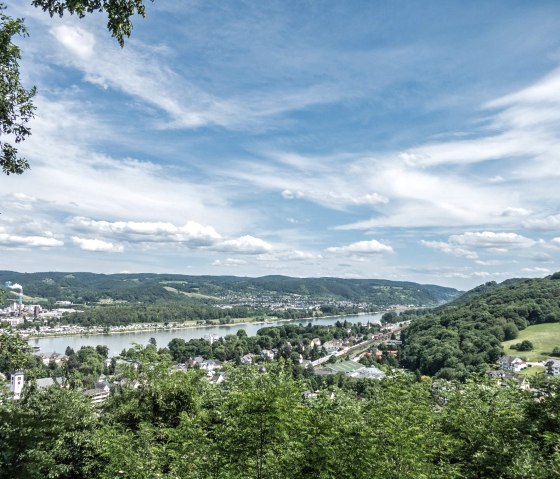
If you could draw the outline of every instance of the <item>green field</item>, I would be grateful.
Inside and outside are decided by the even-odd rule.
[[[205,299],[218,300],[220,299],[216,297],[193,292],[188,292],[180,291],[175,288],[168,286],[164,286],[163,289],[178,294],[182,294],[186,296],[201,299]],[[166,282],[169,283],[171,282]]]
[[[540,361],[548,358],[553,348],[560,345],[560,323],[544,323],[530,326],[520,332],[518,338],[503,342],[502,344],[505,354],[509,355],[522,357],[529,361]],[[534,346],[534,351],[518,351],[508,348],[513,344],[519,343],[524,340],[528,340],[532,342]]]
[[[539,374],[544,374],[545,370],[544,366],[539,365],[526,368],[520,371],[519,374],[529,378],[535,376]]]

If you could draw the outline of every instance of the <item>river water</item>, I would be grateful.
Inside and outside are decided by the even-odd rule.
[[[240,329],[245,330],[248,336],[255,336],[258,330],[264,327],[291,324],[306,324],[310,322],[315,325],[333,325],[337,321],[347,321],[351,323],[379,323],[383,313],[356,315],[308,320],[280,321],[273,321],[267,324],[257,323],[201,327],[187,329],[167,330],[160,330],[106,334],[51,337],[38,338],[30,340],[29,345],[38,346],[43,353],[52,352],[64,353],[67,346],[77,350],[84,346],[92,346],[103,345],[108,347],[110,356],[118,355],[123,349],[131,347],[134,343],[147,346],[150,338],[155,338],[157,343],[158,347],[165,347],[173,338],[181,338],[187,341],[191,339],[206,338],[210,335],[223,336],[236,333]]]

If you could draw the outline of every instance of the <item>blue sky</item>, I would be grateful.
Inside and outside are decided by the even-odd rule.
[[[555,2],[286,2],[166,2],[159,0],[147,6],[147,19],[136,19],[133,36],[122,50],[106,31],[103,16],[52,18],[31,6],[9,4],[7,14],[25,17],[30,37],[21,40],[23,81],[38,88],[32,135],[20,148],[33,167],[22,176],[0,177],[0,262],[2,268],[23,271],[167,272],[197,274],[326,276],[399,279],[469,288],[482,282],[522,276],[543,276],[559,269],[560,245],[560,6]]]

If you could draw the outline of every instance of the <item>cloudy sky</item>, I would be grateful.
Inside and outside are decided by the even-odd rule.
[[[21,271],[168,272],[194,274],[326,276],[400,279],[468,288],[482,282],[522,276],[543,276],[560,268],[560,5],[556,2],[361,2],[304,1],[226,2],[155,0],[145,20],[136,19],[133,36],[122,50],[106,30],[104,17],[54,19],[22,2],[10,2],[7,14],[25,17],[30,37],[18,40],[22,50],[22,75],[25,85],[38,87],[32,137],[19,148],[33,168],[22,176],[0,177],[0,268]]]

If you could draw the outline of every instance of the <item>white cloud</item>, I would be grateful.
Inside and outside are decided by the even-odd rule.
[[[486,248],[496,250],[503,250],[510,247],[518,247],[525,248],[537,244],[537,241],[520,235],[515,233],[495,232],[483,231],[485,232],[467,232],[461,235],[453,235],[449,237],[449,243],[462,246],[476,248]]]
[[[498,260],[478,260],[474,262],[482,266],[495,266],[499,265],[504,264],[504,261]]]
[[[263,240],[250,235],[246,235],[235,239],[231,239],[220,242],[211,247],[212,250],[224,252],[246,254],[259,254],[266,253],[272,250],[272,245]]]
[[[322,259],[322,255],[314,253],[297,250],[286,250],[282,251],[277,251],[260,255],[256,258],[260,261],[280,262],[301,261],[314,261]]]
[[[184,245],[191,249],[197,249],[242,254],[261,254],[270,252],[274,249],[271,244],[259,238],[249,235],[233,238],[225,238],[216,231],[212,226],[200,224],[191,220],[182,226],[177,226],[170,222],[99,221],[84,217],[74,217],[67,224],[76,231],[104,236],[105,239],[131,243],[154,244],[171,244]]]
[[[385,204],[389,202],[388,198],[377,193],[367,193],[360,195],[356,195],[348,193],[329,191],[315,190],[299,191],[293,191],[289,189],[286,189],[281,192],[282,197],[286,199],[307,199],[311,201],[331,205],[334,207],[341,207],[353,205],[374,205]]]
[[[530,215],[533,211],[524,208],[516,207],[507,207],[501,214],[501,216],[511,217],[520,216],[526,216]]]
[[[53,34],[57,40],[59,42],[72,53],[84,60],[90,59],[94,52],[95,44],[95,39],[94,35],[80,27],[73,27],[66,25],[60,25],[52,29]]]
[[[217,125],[235,130],[244,129],[267,129],[266,122],[293,110],[299,110],[316,104],[329,103],[338,98],[348,95],[348,91],[328,85],[316,84],[287,88],[277,88],[273,91],[254,91],[237,95],[213,93],[193,74],[188,71],[177,72],[171,62],[166,64],[161,45],[141,44],[137,37],[129,41],[125,49],[120,49],[103,31],[97,40],[93,33],[80,26],[68,23],[51,28],[50,33],[62,48],[58,55],[59,62],[76,68],[83,72],[85,81],[105,89],[115,89],[138,99],[144,103],[166,113],[169,119],[158,122],[158,128],[197,128],[210,125]]]
[[[27,236],[13,235],[5,233],[0,233],[0,246],[9,247],[56,247],[63,246],[64,242],[51,237],[37,236]]]
[[[445,242],[437,241],[431,241],[421,240],[420,243],[425,246],[429,248],[441,251],[447,254],[451,254],[455,256],[461,257],[465,257],[469,259],[474,259],[478,258],[477,253]]]
[[[549,231],[560,230],[560,213],[555,215],[550,215],[543,218],[535,218],[527,220],[523,225],[528,229],[542,231]]]
[[[84,238],[73,236],[71,240],[83,250],[87,251],[100,252],[124,252],[124,246],[105,241],[97,239],[92,239]]]
[[[330,253],[355,254],[368,254],[391,253],[393,252],[393,248],[389,245],[384,244],[376,240],[370,240],[368,241],[359,241],[345,246],[333,247],[326,248],[325,252],[326,251]]]
[[[246,264],[248,262],[242,259],[232,258],[227,258],[223,260],[216,259],[213,263],[212,261],[212,266],[238,266]]]
[[[523,268],[522,271],[526,273],[528,273],[540,275],[552,273],[551,272],[548,268],[537,267],[533,267],[531,268]]]
[[[158,242],[170,242],[185,243],[192,246],[208,246],[213,244],[222,239],[222,237],[213,227],[202,225],[193,221],[188,221],[184,226],[177,226],[169,222],[145,222],[123,221],[110,222],[106,221],[98,221],[83,217],[74,217],[68,222],[69,226],[77,230],[97,233],[110,236],[114,236],[127,241]]]
[[[512,273],[506,272],[494,272],[480,271],[476,271],[478,272],[474,272],[470,275],[473,277],[483,278],[500,277],[508,276]]]
[[[281,195],[286,199],[303,198],[304,196],[305,195],[301,192],[293,192],[292,190],[286,189],[281,192]]]

